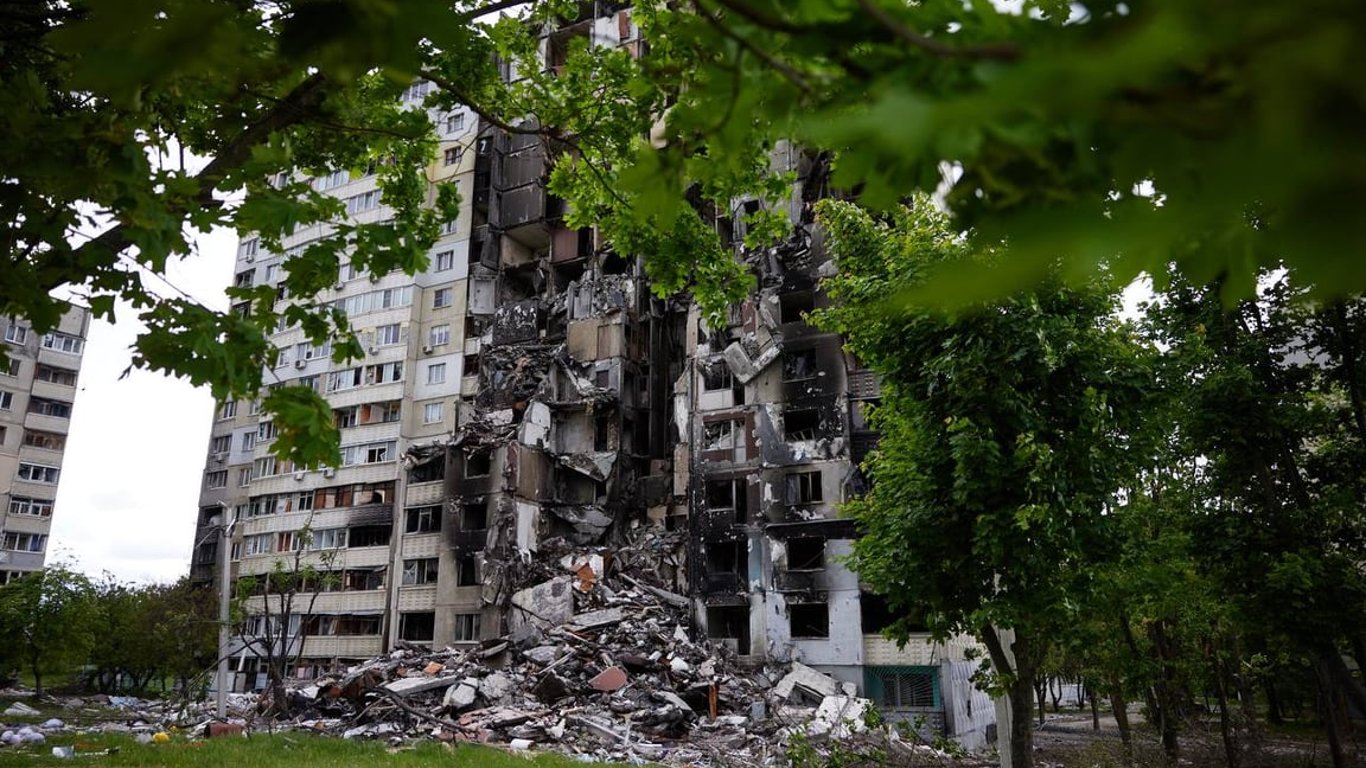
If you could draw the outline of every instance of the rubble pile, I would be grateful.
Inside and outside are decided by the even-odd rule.
[[[769,753],[783,723],[767,716],[766,693],[779,676],[740,669],[727,650],[691,640],[687,627],[687,599],[624,574],[603,581],[604,561],[601,555],[586,555],[576,562],[566,555],[572,573],[556,576],[512,594],[509,635],[463,649],[428,650],[413,645],[294,690],[298,725],[354,738],[433,736],[441,740],[504,743],[523,749],[534,745],[609,759],[642,759],[685,763],[710,762],[720,752],[751,763]]]

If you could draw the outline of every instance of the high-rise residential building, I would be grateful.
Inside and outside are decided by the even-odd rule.
[[[758,290],[736,305],[724,327],[710,328],[687,297],[653,297],[640,262],[614,253],[591,228],[569,230],[561,221],[562,204],[546,191],[547,157],[538,136],[506,133],[460,110],[432,115],[443,139],[430,177],[457,181],[465,206],[430,254],[430,268],[419,275],[358,275],[344,265],[333,296],[366,341],[366,359],[338,365],[291,328],[274,336],[282,354],[275,378],[310,385],[330,400],[343,436],[341,466],[314,472],[284,467],[269,453],[272,428],[249,403],[219,403],[206,462],[194,570],[200,581],[210,582],[218,557],[212,532],[226,511],[235,519],[230,556],[233,579],[263,574],[302,550],[334,576],[304,615],[278,618],[302,638],[300,675],[384,653],[400,642],[457,646],[504,635],[534,621],[548,573],[570,574],[589,558],[649,548],[655,583],[689,597],[697,633],[753,664],[797,659],[848,683],[888,709],[976,745],[995,727],[992,703],[967,680],[977,668],[966,639],[935,644],[924,634],[903,648],[878,634],[892,617],[842,563],[857,534],[836,506],[867,487],[858,463],[877,441],[862,419],[861,405],[880,396],[876,378],[844,352],[840,338],[807,325],[804,313],[827,302],[817,277],[829,266],[809,206],[827,190],[829,164],[783,144],[771,160],[800,179],[786,208],[796,235],[783,247],[748,253],[740,216],[715,211],[716,226],[758,277]],[[551,58],[574,36],[640,50],[630,11],[604,5],[599,12],[550,33],[545,48]],[[372,178],[341,175],[314,180],[315,187],[347,200],[349,214],[362,222],[384,218]],[[237,285],[275,281],[281,259],[248,239],[239,246]],[[264,685],[257,657],[239,643],[233,662],[238,688]],[[265,630],[261,597],[252,597],[243,637]],[[317,228],[300,231],[282,245],[296,249],[323,233]],[[760,205],[741,199],[735,211]]]
[[[0,584],[43,567],[47,555],[56,494],[90,319],[89,309],[72,306],[50,332],[38,335],[24,319],[0,317],[0,330],[3,334],[3,355],[0,359]]]

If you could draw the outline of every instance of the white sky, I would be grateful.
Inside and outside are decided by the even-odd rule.
[[[83,360],[54,512],[47,561],[73,560],[78,569],[95,577],[106,571],[125,581],[173,581],[187,572],[214,402],[206,389],[194,389],[188,382],[140,370],[120,381],[119,376],[130,362],[130,346],[143,327],[129,306],[120,304],[115,325],[102,320],[92,322]],[[198,238],[198,254],[168,266],[168,279],[200,302],[223,310],[228,305],[223,289],[231,282],[237,236],[226,229]],[[161,295],[173,295],[175,290],[149,276],[147,286]]]

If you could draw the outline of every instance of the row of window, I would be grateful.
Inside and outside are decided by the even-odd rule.
[[[314,615],[306,618],[298,614],[291,614],[284,624],[285,636],[366,636],[379,635],[382,628],[382,616],[366,614]],[[412,612],[399,615],[399,636],[403,641],[429,642],[434,638],[435,612]],[[281,627],[279,617],[256,615],[246,618],[241,629],[243,635],[249,637],[279,637]],[[480,613],[461,613],[454,615],[454,641],[459,642],[476,642],[480,635]]]
[[[8,507],[8,513],[12,515],[25,515],[39,517],[51,517],[53,510],[54,502],[50,500],[15,496],[11,496]]]
[[[20,462],[16,478],[30,482],[55,485],[59,482],[60,469],[56,467],[24,462]]]
[[[395,482],[389,481],[383,483],[363,484],[348,484],[299,492],[266,495],[254,497],[247,503],[237,505],[236,514],[239,519],[303,511],[321,510],[378,504],[383,504],[393,498]]]
[[[8,551],[36,553],[43,553],[47,540],[47,536],[43,534],[11,532],[6,532],[0,539],[0,549]]]
[[[82,354],[84,346],[84,338],[58,332],[49,332],[42,337],[41,348],[72,354]],[[27,342],[29,328],[18,325],[11,325],[6,328],[5,341],[17,345],[21,345]]]
[[[60,418],[70,418],[72,410],[72,403],[34,396],[29,398],[27,412]],[[6,390],[0,390],[0,410],[13,410],[14,393]]]
[[[413,286],[402,286],[362,293],[334,300],[334,307],[349,317],[376,311],[412,306]]]
[[[35,367],[34,380],[41,381],[67,386],[75,386],[77,382],[77,372],[44,364],[40,364]],[[0,376],[17,377],[20,370],[22,361],[18,358],[11,357],[0,363]]]
[[[402,361],[396,362],[376,364],[355,367],[330,373],[327,379],[327,392],[333,392],[341,391],[367,385],[380,384],[402,381],[404,365]]]

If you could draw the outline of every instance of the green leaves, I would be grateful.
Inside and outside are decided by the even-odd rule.
[[[304,386],[281,386],[272,388],[262,402],[262,412],[272,416],[278,433],[271,450],[278,458],[291,460],[299,467],[313,468],[338,465],[340,455],[340,432],[337,428],[331,406],[314,389]]]

